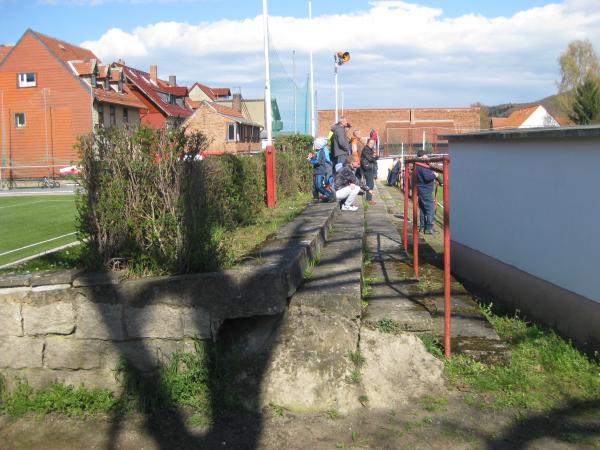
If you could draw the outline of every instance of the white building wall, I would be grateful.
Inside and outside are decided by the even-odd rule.
[[[563,288],[600,303],[600,203],[598,199],[600,194],[600,138],[591,139],[551,140],[463,141],[451,142],[451,190],[452,240]]]
[[[560,125],[547,111],[544,107],[540,106],[522,123],[522,124],[519,128],[545,127],[559,127]]]

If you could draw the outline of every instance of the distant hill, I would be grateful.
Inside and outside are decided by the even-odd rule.
[[[548,112],[554,116],[568,117],[568,112],[562,103],[558,93],[536,101],[525,103],[517,103],[519,104],[511,103],[503,104],[492,106],[486,106],[489,117],[507,117],[515,110],[539,104],[545,107]]]

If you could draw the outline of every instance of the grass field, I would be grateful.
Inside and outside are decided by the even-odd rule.
[[[71,242],[76,241],[75,230],[76,209],[74,196],[47,196],[38,196],[0,197],[0,266]],[[40,242],[53,239],[55,240],[44,243]],[[64,236],[58,239],[53,238]]]

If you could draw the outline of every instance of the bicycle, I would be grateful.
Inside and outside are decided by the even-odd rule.
[[[60,183],[56,180],[50,179],[47,177],[43,177],[38,183],[38,187],[41,188],[56,188],[60,187]]]

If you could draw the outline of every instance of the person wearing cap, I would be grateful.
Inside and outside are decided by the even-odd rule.
[[[419,211],[419,231],[429,234],[433,234],[434,216],[435,212],[433,194],[434,189],[437,178],[436,174],[427,163],[417,162],[415,164]],[[427,155],[423,150],[419,150],[417,154],[419,158],[427,159]]]
[[[331,149],[335,163],[336,164],[341,163],[343,166],[351,150],[349,141],[345,130],[350,127],[346,117],[341,117],[338,123],[334,125],[331,129],[333,133],[332,138],[332,147]]]
[[[353,204],[356,198],[362,190],[369,192],[369,187],[356,178],[355,171],[360,166],[360,162],[354,155],[350,155],[347,160],[345,165],[336,173],[334,183],[335,192],[337,200],[345,200],[341,208],[344,211],[355,211],[359,208]]]
[[[333,201],[335,197],[331,189],[326,188],[332,185],[332,179],[333,167],[328,146],[327,145],[327,138],[323,137],[319,137],[314,140],[314,145],[316,152],[309,155],[310,162],[313,166],[314,176],[314,187],[315,189],[325,201]]]

